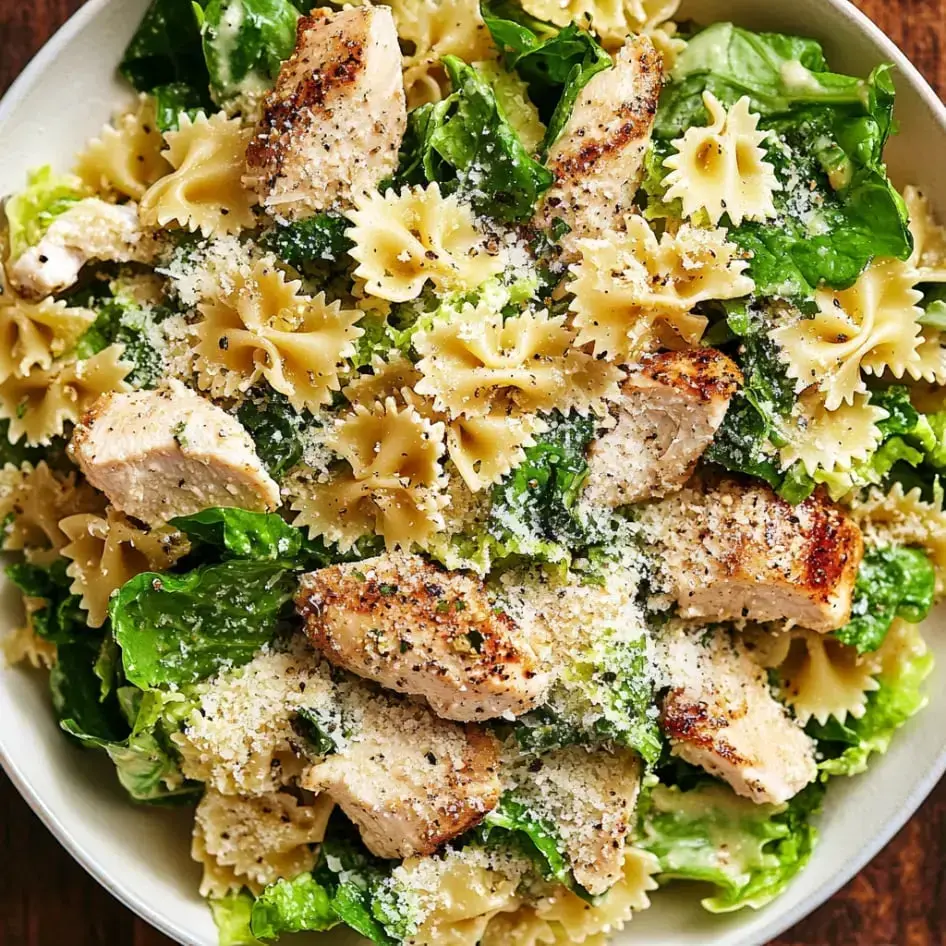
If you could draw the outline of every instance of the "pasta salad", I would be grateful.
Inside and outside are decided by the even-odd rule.
[[[192,855],[224,946],[347,926],[379,946],[602,945],[672,881],[699,881],[707,911],[761,908],[785,889],[813,853],[821,803],[833,780],[861,774],[920,708],[932,662],[919,628],[946,583],[946,337],[946,235],[922,191],[890,182],[882,154],[895,125],[891,66],[857,77],[832,72],[816,39],[751,31],[733,23],[675,22],[678,0],[409,0],[315,8],[300,0],[153,0],[118,67],[136,95],[64,170],[40,166],[3,205],[0,377],[0,505],[8,577],[22,593],[23,619],[3,643],[9,661],[44,671],[63,738],[109,757],[131,802],[193,810]]]

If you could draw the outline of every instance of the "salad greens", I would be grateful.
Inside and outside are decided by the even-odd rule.
[[[278,481],[286,473],[299,462],[303,455],[302,432],[306,424],[306,416],[296,411],[285,396],[273,390],[260,391],[254,390],[244,400],[237,412],[237,418],[253,439],[257,454],[271,476]]]
[[[655,129],[656,146],[650,169],[660,166],[686,128],[708,123],[702,94],[708,90],[727,106],[747,94],[753,110],[763,116],[758,128],[770,132],[768,155],[782,188],[774,193],[778,217],[772,222],[748,222],[729,230],[729,237],[746,252],[758,296],[807,297],[821,284],[841,289],[851,285],[874,256],[906,259],[912,250],[906,206],[886,174],[882,152],[893,126],[894,89],[890,66],[880,66],[865,80],[828,72],[820,46],[812,40],[774,34],[753,33],[728,23],[717,23],[696,34],[679,57],[660,102]],[[661,186],[652,174],[646,185],[660,208]]]
[[[759,908],[779,895],[810,858],[818,834],[810,819],[820,810],[824,789],[818,784],[810,785],[784,806],[757,804],[739,796],[717,781],[708,781],[688,790],[656,784],[641,800],[641,846],[658,857],[663,878],[699,881],[713,885],[717,892],[701,902],[712,913],[726,913],[745,907]]]
[[[834,633],[844,643],[854,646],[859,653],[873,652],[881,646],[895,618],[900,618],[913,623],[919,623],[925,619],[932,605],[936,580],[934,568],[926,554],[918,549],[894,546],[867,549],[856,579],[850,622]]]
[[[504,62],[507,68],[515,70],[527,84],[530,97],[547,127],[541,150],[546,151],[557,140],[568,121],[579,93],[595,74],[612,67],[611,58],[589,33],[573,24],[560,30],[529,15],[508,0],[493,3],[481,0],[481,13],[495,43],[504,53]]]
[[[249,661],[263,644],[272,639],[297,587],[294,573],[280,562],[229,560],[219,564],[201,566],[183,575],[143,573],[128,581],[111,601],[109,611],[116,640],[121,647],[124,672],[129,681],[143,689],[192,683],[215,672],[224,665],[238,666]]]
[[[826,757],[819,765],[824,777],[860,774],[865,771],[872,754],[885,754],[896,731],[927,704],[927,698],[922,689],[923,682],[933,669],[933,656],[928,651],[915,625],[903,623],[896,632],[896,638],[889,642],[880,656],[881,670],[877,678],[880,688],[867,694],[867,706],[861,718],[848,717],[843,723],[833,718],[822,725],[812,719],[806,730],[817,740],[819,749]]]
[[[552,173],[529,155],[503,111],[489,82],[473,67],[453,56],[445,56],[443,61],[454,91],[440,102],[424,105],[411,112],[394,183],[398,185],[438,182],[445,191],[459,191],[469,194],[473,206],[483,214],[507,221],[523,220],[531,216],[538,198],[552,183]]]
[[[200,28],[203,52],[209,74],[211,93],[216,103],[221,104],[240,96],[258,94],[268,89],[278,74],[281,63],[290,57],[295,44],[297,22],[300,12],[289,0],[208,0],[200,18]]]
[[[9,259],[16,259],[28,248],[37,244],[56,217],[68,210],[88,194],[79,179],[68,175],[55,174],[48,165],[29,172],[25,189],[12,196],[6,201],[4,209],[8,227]]]

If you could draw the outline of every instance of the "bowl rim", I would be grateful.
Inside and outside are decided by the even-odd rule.
[[[0,765],[27,804],[56,839],[85,870],[122,904],[161,932],[185,946],[200,946],[170,915],[163,914],[145,900],[129,892],[118,878],[109,873],[99,862],[93,851],[77,842],[21,771],[4,745],[0,729]],[[791,909],[778,913],[740,946],[762,946],[814,912],[860,872],[894,837],[914,814],[946,772],[946,751],[942,751],[932,762],[924,777],[914,785],[902,807],[883,827],[829,882]],[[87,0],[47,40],[0,98],[0,129],[4,125],[36,80],[85,26],[110,4],[120,0]],[[896,43],[850,0],[820,0],[843,17],[849,20],[877,46],[919,95],[937,123],[946,130],[946,104]]]

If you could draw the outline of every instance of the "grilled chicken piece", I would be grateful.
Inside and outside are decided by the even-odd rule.
[[[823,632],[835,630],[849,621],[855,579],[864,551],[860,530],[841,508],[817,492],[795,507],[779,498],[767,485],[724,478],[717,482],[694,483],[678,493],[643,509],[640,519],[645,538],[653,544],[665,588],[677,601],[681,617],[720,621],[744,618],[759,621],[787,619],[792,623]]]
[[[547,193],[538,213],[538,225],[548,227],[558,217],[572,228],[563,243],[568,249],[568,243],[578,237],[594,237],[607,230],[619,227],[640,184],[644,157],[650,142],[662,81],[662,58],[648,38],[642,36],[629,39],[617,55],[613,67],[595,75],[580,92],[568,123],[549,151],[548,165],[556,181]]]
[[[613,508],[649,498],[661,497],[683,486],[723,420],[731,398],[742,381],[741,372],[732,360],[713,348],[659,354],[631,371],[621,387],[621,397],[611,407],[617,424],[591,443],[588,451],[589,473],[584,494],[588,501]]]
[[[662,724],[674,754],[728,782],[736,792],[758,803],[784,803],[816,778],[815,744],[774,697],[768,686],[766,673],[725,630],[710,632],[705,628],[688,628],[678,623],[665,629],[655,648],[656,662],[670,688],[662,704]]]
[[[153,259],[156,247],[155,241],[140,228],[136,204],[115,205],[96,198],[86,198],[55,218],[38,243],[26,250],[6,267],[10,284],[19,294],[28,299],[39,299],[67,288],[75,283],[83,266],[92,259],[105,259],[123,262],[148,262]]]
[[[258,192],[262,204],[274,215],[292,218],[350,203],[353,196],[372,190],[396,169],[400,144],[406,127],[406,109],[397,32],[390,8],[364,6],[335,12],[320,9],[298,20],[296,47],[292,57],[283,64],[274,89],[264,100],[262,118],[247,150],[245,184]]]
[[[106,394],[97,401],[75,430],[69,450],[90,483],[107,495],[112,505],[123,512],[152,525],[215,506],[238,507],[257,511],[274,510],[280,503],[279,489],[263,468],[250,436],[232,416],[178,382],[171,381],[161,390]]]
[[[328,793],[360,830],[364,843],[377,857],[398,858],[434,853],[442,844],[476,826],[498,802],[501,790],[499,779],[499,744],[495,738],[481,729],[439,719],[426,706],[380,696],[364,701],[355,733],[340,750],[305,770],[300,781],[305,789]]]
[[[447,572],[410,553],[395,553],[356,563],[329,567],[303,576],[296,606],[305,619],[308,637],[330,662],[396,691],[425,697],[439,717],[467,721],[522,714],[539,703],[549,680],[546,674],[538,672],[536,657],[524,635],[507,614],[495,609],[480,579],[465,574]]]

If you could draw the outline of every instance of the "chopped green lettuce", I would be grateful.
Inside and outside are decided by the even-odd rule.
[[[580,519],[576,511],[576,502],[589,471],[585,455],[588,444],[595,434],[597,422],[594,417],[574,414],[567,417],[557,413],[548,416],[549,429],[537,437],[535,445],[525,449],[525,461],[493,488],[492,503],[487,529],[490,536],[503,546],[507,554],[516,554],[551,561],[567,559],[569,546],[589,544],[589,525]]]
[[[208,901],[217,930],[218,946],[263,946],[260,940],[253,936],[250,926],[253,906],[255,901],[254,896],[244,889],[221,898],[212,898]]]
[[[775,344],[768,335],[772,327],[770,315],[763,306],[744,307],[737,305],[727,315],[728,327],[742,342],[735,356],[743,373],[744,383],[733,399],[722,423],[704,458],[729,470],[759,477],[775,488],[783,482],[773,445],[783,442],[778,432],[784,419],[791,411],[796,399],[793,382],[788,376]]]
[[[641,802],[641,836],[637,843],[658,857],[663,878],[706,882],[718,888],[716,894],[703,900],[703,906],[712,913],[727,913],[747,906],[758,909],[779,895],[808,861],[818,835],[811,818],[820,810],[824,788],[818,783],[809,786],[786,805],[759,805],[739,796],[720,783],[708,781],[687,791],[658,784],[646,792]]]
[[[303,452],[302,432],[307,423],[307,415],[296,411],[285,396],[268,387],[265,391],[254,390],[248,393],[237,411],[237,418],[253,439],[257,454],[271,476],[278,480],[301,460]]]
[[[527,84],[530,96],[547,127],[542,146],[545,151],[557,140],[567,123],[579,94],[594,75],[612,66],[612,59],[589,33],[572,24],[560,30],[552,25],[533,18],[508,0],[493,3],[481,0],[481,13],[497,47],[503,51],[505,67],[516,71]]]
[[[313,264],[336,263],[342,262],[353,245],[346,235],[346,230],[352,225],[345,217],[333,213],[325,212],[288,223],[278,223],[261,241],[264,247],[270,250],[286,263],[302,273],[306,273]]]
[[[728,106],[746,94],[762,119],[759,128],[771,132],[767,153],[782,187],[774,194],[777,218],[767,222],[746,222],[729,230],[729,237],[749,255],[749,270],[760,296],[807,297],[821,284],[843,289],[852,284],[874,256],[906,259],[912,250],[906,206],[886,175],[882,151],[893,126],[894,87],[889,66],[879,66],[866,80],[827,72],[820,46],[812,40],[747,30],[720,22],[693,36],[679,57],[660,102],[655,128],[655,143],[646,184],[659,212],[664,212],[662,178],[653,172],[673,150],[672,142],[689,127],[708,122],[702,95],[707,89]]]
[[[58,645],[92,640],[96,642],[95,633],[87,628],[84,611],[80,608],[80,597],[71,593],[72,580],[66,573],[68,562],[63,558],[58,558],[48,566],[24,562],[16,562],[6,567],[5,574],[25,595],[45,600],[44,606],[32,614],[32,625],[35,632],[44,639]]]
[[[205,93],[209,84],[209,77],[202,50],[197,11],[201,5],[187,0],[153,0],[125,51],[119,67],[122,74],[138,91],[149,92],[157,87],[175,83],[187,86],[198,94]]]
[[[53,705],[57,718],[68,732],[75,730],[105,741],[121,740],[127,735],[129,727],[122,715],[118,701],[113,695],[103,701],[101,697],[101,681],[95,670],[100,651],[100,638],[91,633],[87,639],[57,644],[57,659],[50,672],[49,681]]]
[[[179,756],[170,737],[180,730],[196,704],[183,692],[140,691],[135,687],[124,687],[118,694],[123,709],[133,728],[126,738],[106,738],[89,731],[88,720],[76,717],[64,718],[61,724],[63,729],[87,747],[104,750],[115,765],[119,782],[135,802],[162,805],[195,802],[204,788],[198,783],[187,780],[180,771]]]
[[[552,173],[531,157],[504,113],[488,81],[473,67],[451,55],[442,59],[452,83],[453,92],[440,102],[424,105],[411,112],[394,181],[396,185],[439,182],[444,191],[459,190],[468,195],[475,209],[488,216],[507,221],[524,220],[530,217],[539,197],[552,183]]]
[[[890,546],[868,549],[860,565],[855,585],[850,621],[834,633],[844,643],[855,647],[859,653],[875,651],[882,645],[895,617],[916,623],[925,619],[933,603],[936,580],[934,567],[926,554],[919,549]]]
[[[289,0],[209,0],[201,18],[202,46],[209,74],[211,92],[217,104],[223,104],[244,95],[254,95],[267,91],[278,74],[282,61],[288,59],[294,49],[299,11]]]
[[[128,581],[110,601],[109,611],[115,638],[121,647],[124,672],[129,681],[143,689],[165,686],[179,686],[202,679],[226,665],[236,667],[249,661],[261,646],[272,639],[297,585],[293,573],[279,562],[231,560],[214,565],[204,565],[182,575],[143,573]]]
[[[136,388],[155,388],[166,376],[165,362],[160,350],[163,340],[160,336],[159,324],[172,315],[171,310],[159,305],[143,306],[122,290],[120,284],[116,281],[114,294],[95,301],[92,306],[97,313],[96,319],[77,342],[75,352],[77,358],[85,359],[113,344],[121,344],[124,348],[122,358],[133,366],[126,380]]]
[[[46,165],[28,173],[26,188],[10,197],[6,202],[4,210],[8,225],[9,259],[16,259],[28,248],[37,244],[54,220],[86,196],[87,192],[81,181],[72,175],[55,174],[50,166]]]
[[[336,815],[331,821],[320,848],[320,856],[313,876],[328,892],[333,909],[341,921],[378,946],[394,946],[417,929],[411,914],[410,898],[400,897],[387,881],[395,863],[376,858],[365,848],[356,831],[347,821]]]
[[[258,562],[280,562],[289,567],[297,561],[302,547],[302,533],[277,514],[256,512],[230,507],[212,507],[191,515],[171,519],[170,524],[185,533],[193,541],[220,551],[225,558],[236,558]]]
[[[162,133],[178,129],[181,115],[185,114],[193,121],[199,112],[211,113],[213,109],[205,93],[181,82],[174,82],[152,88],[149,94],[153,97],[157,127]]]
[[[536,863],[542,876],[548,880],[574,888],[575,883],[569,862],[561,852],[562,841],[554,825],[534,815],[529,808],[507,792],[501,798],[497,806],[489,812],[475,832],[478,839],[485,845],[496,844],[519,851]]]
[[[925,706],[928,700],[921,686],[934,667],[933,655],[928,651],[916,625],[907,623],[900,626],[897,640],[890,642],[881,653],[882,666],[877,678],[880,688],[867,694],[866,712],[859,718],[848,717],[843,723],[833,718],[822,724],[812,719],[806,731],[817,740],[820,752],[826,757],[819,765],[824,777],[859,774],[865,771],[872,754],[885,754],[896,731]]]
[[[328,891],[309,872],[290,879],[281,879],[267,886],[253,904],[251,909],[250,928],[253,936],[263,940],[276,938],[283,933],[327,930],[339,924],[341,920],[332,905]]]

